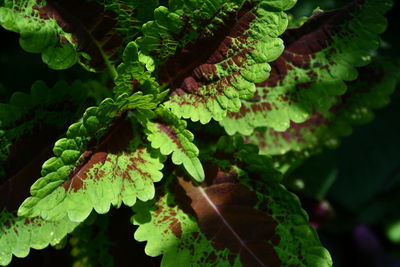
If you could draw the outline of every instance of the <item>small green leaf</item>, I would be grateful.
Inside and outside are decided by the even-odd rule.
[[[148,118],[144,113],[141,117],[142,123],[146,129],[147,139],[150,141],[153,148],[160,149],[160,153],[164,155],[168,155],[172,153],[172,162],[177,165],[183,164],[183,165],[186,170],[196,181],[201,182],[204,178],[204,171],[200,161],[198,158],[199,152],[198,148],[193,144],[194,136],[190,131],[186,129],[187,124],[169,111],[163,108],[159,108],[154,115],[154,118]]]
[[[146,93],[151,93],[156,95],[160,93],[159,86],[154,77],[151,76],[151,72],[147,71],[146,68],[154,68],[151,57],[139,53],[137,44],[134,42],[130,42],[126,47],[123,54],[123,63],[120,64],[117,69],[118,74],[115,80],[116,87],[113,90],[117,96],[126,93],[130,94],[133,92],[140,90]]]
[[[394,243],[399,245],[400,241],[400,221],[398,220],[396,220],[387,225],[385,231],[386,229],[386,234],[389,240]]]

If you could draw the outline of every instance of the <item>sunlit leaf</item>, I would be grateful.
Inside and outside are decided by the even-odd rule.
[[[19,209],[19,216],[40,216],[48,220],[57,220],[63,218],[66,214],[73,221],[83,221],[89,215],[93,208],[99,213],[105,213],[109,211],[111,204],[118,206],[123,203],[130,206],[134,204],[137,198],[144,200],[152,199],[154,192],[153,183],[160,180],[162,176],[160,170],[163,166],[158,155],[152,155],[137,139],[129,119],[123,117],[127,110],[155,108],[153,96],[137,93],[131,96],[122,95],[115,101],[108,99],[104,100],[99,106],[87,109],[81,121],[70,126],[67,132],[67,136],[57,141],[53,149],[55,156],[49,159],[42,165],[41,177],[31,187],[32,196],[25,200]]]
[[[248,145],[243,146],[239,144],[242,148],[229,158],[213,158],[214,163],[208,166],[204,183],[197,185],[181,176],[174,177],[157,195],[156,200],[145,203],[141,202],[134,206],[135,215],[132,223],[139,225],[134,237],[139,241],[147,241],[145,252],[151,256],[163,255],[161,266],[271,266],[294,266],[299,265],[321,267],[332,265],[329,254],[320,244],[316,233],[308,224],[308,219],[296,197],[279,184],[279,174],[273,170],[271,163],[268,159],[253,153],[258,149]],[[224,149],[232,149],[236,144],[229,144],[230,140],[220,143],[221,154]],[[231,167],[218,167],[223,161],[231,162]]]
[[[352,81],[358,76],[355,67],[363,66],[370,62],[372,51],[380,46],[378,34],[383,32],[386,27],[386,19],[382,16],[391,6],[391,0],[367,0],[365,1],[355,1],[343,8],[325,12],[318,12],[299,28],[289,29],[282,35],[285,46],[283,54],[271,64],[272,70],[269,78],[257,84],[257,92],[252,99],[242,101],[242,105],[240,111],[236,113],[229,113],[227,118],[220,122],[229,134],[239,133],[246,135],[250,135],[256,127],[269,127],[277,131],[284,131],[289,127],[291,122],[300,123],[312,118],[314,111],[323,112],[329,109],[335,102],[336,96],[341,95],[346,91],[345,81]]]
[[[191,119],[205,124],[212,119],[220,120],[226,115],[227,111],[238,111],[240,107],[240,99],[251,98],[255,92],[254,82],[261,82],[268,77],[270,69],[269,62],[277,58],[281,53],[283,49],[282,41],[278,37],[285,29],[287,25],[287,15],[282,11],[294,5],[295,1],[291,0],[277,1],[258,0],[250,1],[237,0],[233,1],[222,1],[218,0],[202,1],[171,1],[168,8],[160,7],[155,10],[155,21],[151,21],[145,24],[142,29],[144,36],[136,40],[141,52],[153,58],[156,66],[155,73],[161,85],[171,90],[170,100],[166,102],[165,106],[173,111],[177,116]]]

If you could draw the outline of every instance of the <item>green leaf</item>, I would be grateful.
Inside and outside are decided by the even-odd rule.
[[[78,225],[70,221],[65,217],[53,222],[48,222],[39,217],[30,218],[16,217],[18,207],[29,194],[29,188],[40,174],[40,167],[51,152],[49,145],[56,140],[64,130],[65,124],[69,123],[78,117],[81,109],[89,99],[88,92],[92,86],[87,83],[75,82],[71,84],[60,82],[50,89],[44,82],[38,81],[33,84],[30,94],[17,92],[12,95],[8,104],[0,104],[0,195],[0,265],[8,265],[13,255],[24,258],[28,255],[30,248],[42,249],[50,244],[55,245]]]
[[[294,0],[274,1],[266,0],[261,1],[257,0],[246,3],[242,0],[226,1],[214,0],[210,0],[206,2],[197,0],[191,1],[174,0],[169,2],[169,8],[161,6],[154,11],[154,16],[155,20],[147,23],[143,26],[142,31],[144,36],[137,39],[137,41],[143,52],[148,55],[153,55],[158,64],[164,63],[180,49],[189,46],[189,44],[214,35],[222,34],[219,39],[224,38],[231,28],[235,26],[233,19],[238,12],[245,13],[257,5],[263,5],[264,9],[270,10],[274,8],[281,10],[286,10],[291,8],[297,2]],[[249,21],[256,19],[248,17]],[[271,28],[278,23],[275,21]],[[276,25],[280,27],[285,27],[285,25]],[[247,28],[250,25],[243,25]],[[218,47],[219,44],[212,44]]]
[[[204,123],[208,123],[211,119],[220,120],[226,115],[227,111],[238,111],[241,105],[240,99],[251,98],[255,92],[254,83],[263,81],[268,77],[270,69],[268,62],[276,59],[281,53],[283,49],[282,40],[277,37],[287,28],[287,16],[282,10],[290,7],[296,2],[292,0],[276,1],[259,0],[249,1],[239,0],[231,1],[211,0],[209,1],[197,1],[171,1],[169,8],[160,7],[155,10],[155,21],[148,22],[143,26],[142,31],[144,36],[136,40],[141,52],[153,58],[156,66],[155,71],[159,84],[171,91],[170,99],[164,104],[167,108],[172,110],[175,115]]]
[[[318,12],[299,28],[287,30],[282,37],[285,44],[285,49],[282,55],[271,64],[272,68],[270,77],[261,83],[257,83],[257,91],[253,99],[242,100],[242,106],[239,112],[231,112],[221,123],[227,133],[231,135],[237,132],[244,135],[250,135],[256,127],[269,127],[277,131],[284,131],[290,126],[290,122],[300,123],[312,118],[313,111],[323,112],[329,109],[335,102],[337,96],[343,94],[346,90],[345,81],[352,81],[358,76],[355,67],[366,65],[371,60],[371,51],[379,47],[379,39],[378,34],[383,32],[386,27],[386,19],[382,16],[391,6],[391,0],[367,0],[365,1],[356,1],[340,9],[326,12]]]
[[[53,149],[55,157],[49,159],[42,165],[41,177],[31,187],[32,196],[25,200],[19,209],[19,215],[31,217],[40,216],[47,220],[57,220],[63,218],[66,214],[73,221],[83,221],[90,213],[93,208],[99,213],[106,213],[110,208],[110,203],[118,207],[122,202],[129,206],[133,205],[137,198],[144,200],[152,199],[154,195],[153,183],[160,180],[162,176],[160,171],[164,165],[160,163],[160,155],[152,155],[147,148],[139,144],[134,134],[130,120],[124,118],[127,111],[135,109],[151,109],[156,107],[153,96],[137,93],[130,96],[123,94],[115,101],[106,98],[98,107],[92,107],[87,109],[81,121],[70,126],[67,132],[67,136],[57,141]]]
[[[185,121],[180,119],[169,111],[163,108],[158,108],[153,116],[149,115],[142,115],[142,123],[146,129],[145,133],[153,148],[159,149],[161,154],[166,155],[172,154],[172,162],[177,165],[183,164],[183,165],[186,170],[196,181],[201,182],[204,178],[204,171],[200,161],[198,158],[199,150],[193,142],[194,136],[190,131],[186,129],[187,125]]]
[[[21,258],[25,257],[29,254],[30,248],[38,249],[42,249],[46,247],[50,244],[53,246],[57,244],[78,225],[78,223],[72,222],[65,218],[57,221],[51,222],[46,221],[39,217],[29,218],[17,217],[15,214],[4,209],[0,213],[0,265],[5,266],[10,263],[13,255]]]
[[[40,164],[42,161],[43,155],[35,157],[19,171],[0,184],[0,265],[9,265],[13,254],[18,257],[25,257],[28,255],[30,248],[41,249],[45,248],[50,244],[55,245],[63,238],[75,228],[78,224],[70,221],[65,217],[53,222],[49,222],[40,217],[28,218],[18,217],[16,214],[19,206],[29,193],[29,187],[37,176],[35,176],[40,170]]]
[[[278,266],[303,266],[318,267],[333,266],[328,252],[321,246],[315,231],[308,223],[308,218],[296,197],[279,184],[279,174],[273,170],[270,160],[252,153],[255,147],[247,145],[242,147],[233,158],[233,165],[226,167],[218,166],[225,158],[215,158],[207,170],[205,182],[201,185],[197,185],[183,177],[178,176],[162,189],[155,200],[144,203],[140,202],[133,207],[135,214],[132,219],[133,223],[140,226],[135,233],[135,239],[139,241],[148,241],[145,250],[149,256],[163,255],[161,266]],[[228,150],[236,145],[227,140]],[[259,166],[260,162],[267,163]],[[254,157],[259,159],[254,161]]]
[[[358,69],[359,73],[359,79],[355,81],[347,83],[348,90],[345,94],[337,98],[334,105],[327,111],[323,112],[319,112],[315,111],[309,119],[302,123],[291,123],[290,128],[283,132],[274,131],[270,128],[257,130],[254,134],[246,138],[247,142],[253,143],[259,145],[261,154],[277,155],[284,154],[290,151],[297,152],[301,152],[297,156],[309,155],[317,152],[326,147],[335,147],[339,142],[339,137],[351,134],[353,125],[367,123],[373,119],[373,109],[381,108],[389,103],[390,96],[394,91],[399,80],[400,67],[391,64],[386,61],[374,61],[372,64]]]
[[[159,87],[160,87],[154,77],[152,77],[151,72],[154,68],[154,63],[152,58],[139,53],[137,44],[134,42],[130,42],[126,47],[123,54],[123,62],[118,66],[117,70],[118,74],[115,80],[115,87],[113,90],[117,96],[126,93],[130,94],[133,92],[140,90],[147,93],[151,93],[156,94],[160,93]]]
[[[157,0],[148,1],[146,7],[136,1],[108,1],[50,0],[23,0],[19,1],[5,0],[0,10],[0,23],[5,29],[19,33],[21,47],[28,52],[37,53],[42,53],[42,59],[51,69],[65,69],[70,67],[78,61],[89,70],[101,70],[107,67],[115,76],[113,64],[119,61],[120,48],[139,33],[139,27],[148,19],[152,19],[145,12],[157,6]],[[132,16],[136,11],[138,18]]]

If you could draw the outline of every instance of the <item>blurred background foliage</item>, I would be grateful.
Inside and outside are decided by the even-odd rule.
[[[400,146],[400,92],[398,87],[392,97],[391,104],[386,107],[375,112],[375,118],[370,124],[355,126],[352,135],[342,138],[339,148],[332,150],[326,150],[322,153],[308,159],[295,170],[286,175],[286,185],[299,195],[305,208],[310,215],[311,222],[319,231],[321,240],[331,253],[335,267],[359,266],[368,267],[395,267],[400,266]],[[400,9],[400,1],[394,1],[394,5],[391,11],[387,14],[388,22],[388,27],[382,38],[382,47],[378,52],[380,56],[399,62],[400,54],[400,39],[399,35],[400,23],[398,16]],[[294,22],[303,16],[307,16],[317,9],[326,10],[342,6],[351,1],[341,0],[300,0],[292,11]]]

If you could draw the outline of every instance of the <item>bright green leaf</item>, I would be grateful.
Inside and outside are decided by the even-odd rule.
[[[237,132],[244,135],[250,135],[256,127],[269,127],[277,131],[284,131],[289,127],[291,122],[300,123],[312,118],[314,111],[325,112],[335,103],[337,96],[342,95],[346,90],[345,81],[351,81],[357,78],[356,67],[364,66],[370,62],[373,50],[379,47],[379,39],[378,35],[386,29],[386,19],[382,16],[391,6],[391,0],[368,0],[364,1],[355,1],[340,9],[324,12],[317,12],[306,22],[298,28],[287,30],[282,36],[285,46],[283,54],[271,64],[272,68],[270,77],[262,82],[258,82],[255,96],[251,99],[243,100],[240,112],[231,112],[221,123],[227,133],[231,135]]]

